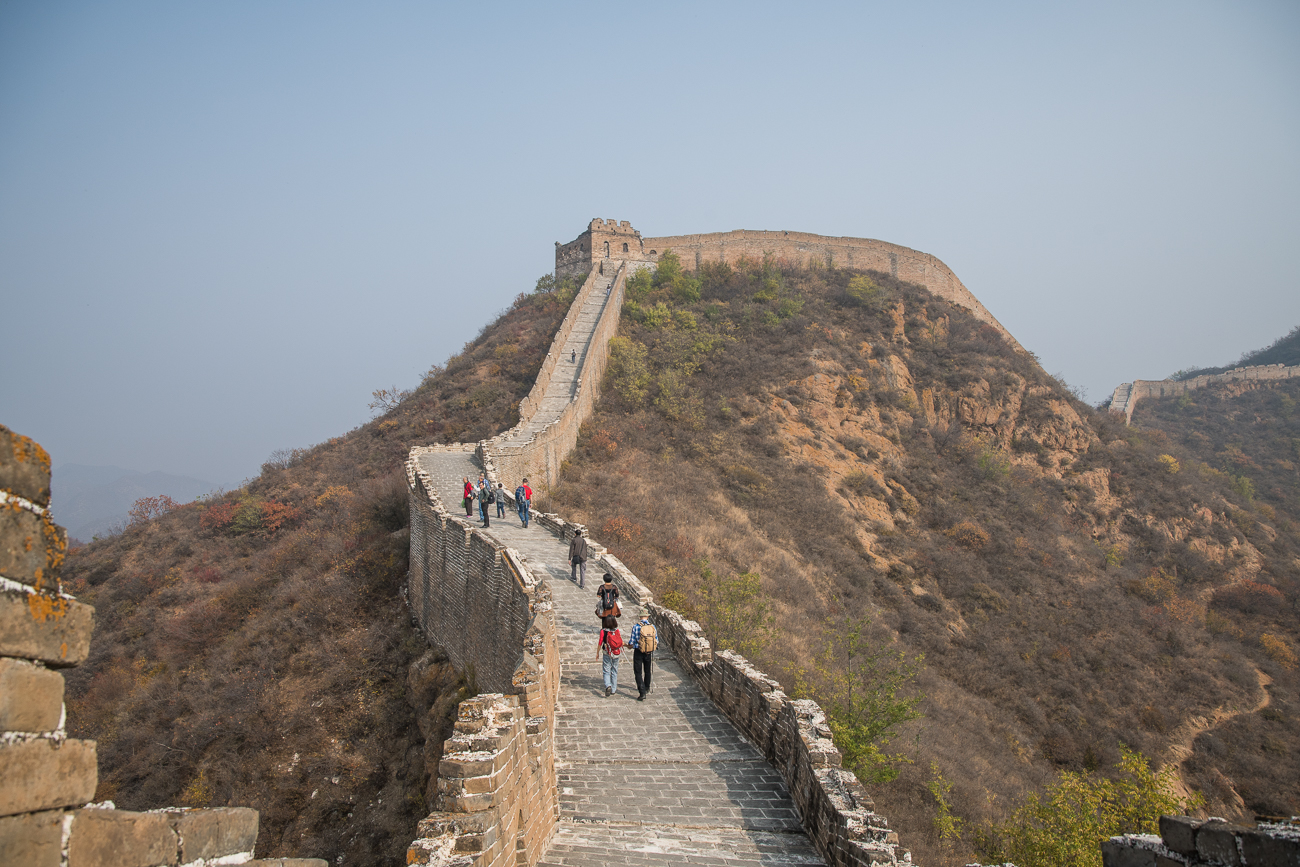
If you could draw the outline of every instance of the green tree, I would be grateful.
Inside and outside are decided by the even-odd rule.
[[[917,708],[924,696],[907,693],[923,662],[923,654],[910,659],[904,652],[873,643],[866,633],[871,619],[865,615],[857,618],[846,616],[842,621],[829,624],[824,633],[825,650],[815,658],[811,672],[799,670],[794,673],[796,695],[818,699],[827,714],[834,741],[843,756],[844,763],[865,783],[889,782],[899,775],[898,765],[907,760],[903,756],[887,754],[886,748],[895,736],[897,727],[922,715]]]
[[[757,572],[733,573],[724,577],[715,573],[709,566],[707,559],[701,559],[698,563],[700,571],[700,606],[703,623],[715,648],[719,650],[733,650],[748,658],[752,658],[770,642],[774,625],[774,617],[761,591],[761,578]]]
[[[651,375],[647,359],[647,348],[638,342],[625,337],[613,337],[608,344],[610,352],[607,370],[608,381],[626,404],[634,408],[644,405],[647,398]]]
[[[874,310],[882,306],[887,294],[886,290],[869,277],[864,275],[859,275],[851,278],[846,289],[847,296],[858,305]]]
[[[1187,814],[1202,802],[1198,795],[1184,801],[1174,791],[1176,775],[1172,766],[1153,772],[1145,756],[1121,744],[1121,757],[1114,780],[1094,773],[1062,771],[1042,796],[1033,792],[1005,823],[993,824],[977,833],[976,846],[985,859],[1014,862],[1019,867],[1101,867],[1100,842],[1118,834],[1157,833],[1159,816],[1167,814]]]

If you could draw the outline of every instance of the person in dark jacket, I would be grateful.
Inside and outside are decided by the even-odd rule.
[[[571,578],[578,583],[580,588],[585,588],[585,565],[588,554],[588,546],[580,528],[575,528],[568,555],[571,566]]]

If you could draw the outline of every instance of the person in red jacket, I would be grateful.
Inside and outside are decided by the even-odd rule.
[[[468,478],[464,476],[463,503],[467,517],[472,516],[472,510],[475,492],[473,486]]]

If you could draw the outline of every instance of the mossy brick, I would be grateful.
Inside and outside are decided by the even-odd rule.
[[[62,715],[64,680],[61,674],[25,660],[0,657],[0,731],[47,732],[57,730]]]
[[[47,514],[43,516],[10,502],[0,504],[0,576],[38,589],[57,590],[59,575],[66,547],[66,532],[53,523]]]
[[[82,809],[74,814],[68,841],[68,867],[153,867],[178,863],[178,840],[166,814],[97,809]]]
[[[37,660],[56,667],[74,666],[84,661],[88,653],[93,625],[94,608],[74,600],[44,593],[26,593],[19,591],[0,591],[0,656],[16,657]]]
[[[1179,854],[1192,856],[1196,854],[1195,833],[1202,823],[1190,817],[1184,816],[1161,816],[1159,820],[1159,833],[1165,847]]]
[[[216,858],[254,851],[259,827],[259,814],[257,810],[243,807],[165,811],[171,826],[179,838],[181,862],[187,864],[200,859]]]
[[[1102,861],[1103,867],[1155,867],[1156,853],[1151,849],[1140,847],[1122,839],[1112,839],[1101,842]]]
[[[48,453],[38,444],[29,438],[16,433],[0,424],[0,489],[28,500],[42,507],[48,506],[50,499],[51,462]]]
[[[1293,831],[1288,834],[1272,833],[1262,830],[1253,830],[1240,834],[1241,850],[1247,867],[1300,867],[1300,837]]]
[[[0,788],[0,817],[65,807],[78,807],[87,803],[93,798],[97,783],[96,745],[94,741],[69,739],[57,744],[49,739],[38,739],[23,742],[0,745],[0,779],[5,783]]]
[[[0,818],[0,865],[21,865],[25,867],[61,867],[62,851],[62,826],[64,810],[53,810]]]
[[[1242,826],[1220,821],[1211,820],[1204,823],[1196,832],[1196,850],[1199,857],[1206,860],[1211,860],[1226,867],[1239,867],[1242,863],[1237,844],[1237,835],[1248,829]]]

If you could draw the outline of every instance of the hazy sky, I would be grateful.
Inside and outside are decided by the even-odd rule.
[[[109,464],[192,475],[229,485],[254,474],[273,449],[313,444],[365,422],[372,389],[415,385],[423,371],[454,353],[553,264],[553,242],[572,240],[593,216],[629,220],[647,236],[758,228],[885,239],[939,256],[1023,344],[1097,403],[1120,382],[1231,361],[1300,325],[1300,5],[1286,2],[958,3],[455,4],[7,2],[0,4],[0,422],[40,440],[60,463]]]

